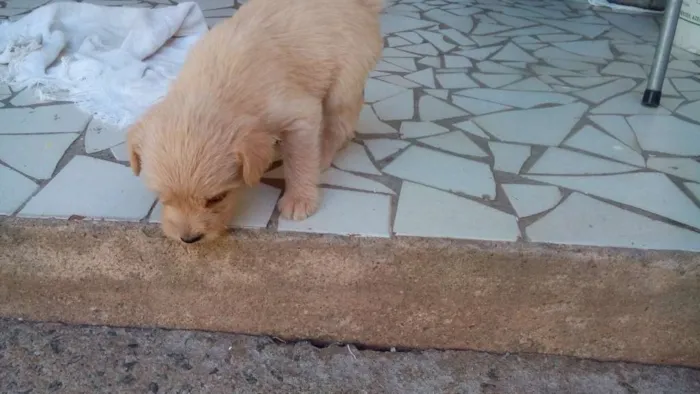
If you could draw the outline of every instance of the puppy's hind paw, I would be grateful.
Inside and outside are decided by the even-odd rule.
[[[289,193],[285,193],[278,203],[278,207],[282,217],[286,219],[295,220],[302,220],[307,218],[316,212],[318,208],[318,197],[316,196],[311,197],[307,196],[290,195]]]

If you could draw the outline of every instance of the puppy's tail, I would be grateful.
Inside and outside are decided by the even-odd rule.
[[[359,3],[368,8],[372,11],[376,13],[380,13],[384,8],[385,4],[385,0],[357,0]]]

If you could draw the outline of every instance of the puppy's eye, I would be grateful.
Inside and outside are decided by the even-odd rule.
[[[229,192],[223,192],[211,198],[207,199],[205,204],[207,208],[211,207],[217,204],[222,201],[227,197],[228,193]]]

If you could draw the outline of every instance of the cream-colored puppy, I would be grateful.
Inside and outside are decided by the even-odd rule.
[[[379,25],[382,0],[252,0],[240,8],[234,16],[213,28],[192,49],[178,77],[163,100],[148,111],[128,132],[131,167],[158,195],[163,205],[163,227],[166,234],[187,244],[210,238],[224,231],[235,213],[236,192],[243,186],[255,185],[272,162],[276,140],[280,140],[285,168],[286,190],[278,205],[282,217],[301,220],[314,213],[319,205],[318,183],[321,170],[330,166],[335,154],[353,135],[363,103],[363,89],[367,78],[381,54],[382,42]]]

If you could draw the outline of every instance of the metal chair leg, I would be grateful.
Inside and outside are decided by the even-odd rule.
[[[643,95],[642,101],[642,105],[649,107],[658,107],[662,94],[662,88],[666,73],[680,12],[682,0],[668,0],[659,37],[651,70],[647,83],[647,87]]]

